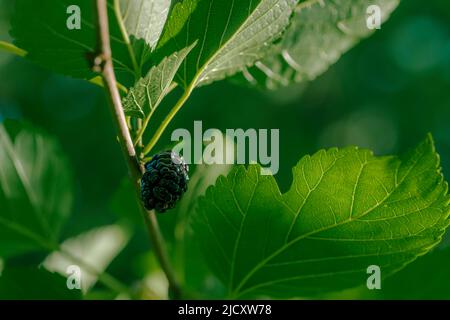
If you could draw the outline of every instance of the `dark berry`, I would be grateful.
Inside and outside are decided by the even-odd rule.
[[[180,156],[171,151],[166,151],[155,155],[150,161],[145,164],[145,172],[141,180],[141,197],[146,209],[151,210],[155,209],[157,212],[162,213],[169,209],[174,208],[176,204],[187,190],[187,184],[189,179],[188,174],[188,166]]]

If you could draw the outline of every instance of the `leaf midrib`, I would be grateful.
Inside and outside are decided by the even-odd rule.
[[[308,193],[304,199],[303,200],[301,205],[297,211],[288,231],[285,238],[285,243],[287,243],[288,242],[293,229],[306,203],[311,195],[318,187],[322,182],[326,174],[333,168],[336,163],[340,158],[336,157],[332,164],[330,166],[327,170],[323,170],[322,164],[320,159],[319,163],[321,167],[321,175],[318,182],[317,181],[316,185],[312,188],[311,189],[305,175],[304,164],[303,165],[301,170],[302,172],[303,178],[308,188]]]
[[[194,78],[191,83],[191,85],[196,86],[200,82],[204,72],[208,67],[217,57],[223,50],[230,43],[235,40],[236,36],[241,33],[244,27],[247,28],[246,24],[253,16],[257,10],[257,8],[261,5],[261,1],[255,8],[251,14],[247,17],[239,27],[235,33],[221,46],[216,51],[211,57],[211,58],[206,61],[200,69],[198,69]],[[271,6],[269,10],[263,13],[259,18],[255,20],[252,24],[265,15],[275,6]],[[208,31],[207,29],[205,33],[205,38]],[[187,35],[187,39],[189,38]],[[185,67],[186,69],[186,62]],[[209,13],[208,16],[209,19]],[[190,16],[189,19],[190,22]],[[260,0],[263,1],[265,0]],[[186,74],[185,77],[186,79]]]

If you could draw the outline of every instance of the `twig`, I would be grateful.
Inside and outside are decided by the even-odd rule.
[[[119,131],[119,139],[137,194],[139,195],[139,181],[142,175],[142,168],[137,157],[126,119],[123,109],[120,95],[117,87],[117,83],[113,67],[108,18],[107,0],[96,0],[96,6],[98,18],[98,53],[94,62],[94,70],[102,74],[104,84],[109,100],[112,113]],[[175,299],[181,296],[179,286],[172,268],[170,262],[158,224],[154,211],[148,211],[144,209],[140,200],[139,201],[147,228],[149,234],[157,257],[168,280],[170,289]]]
[[[181,287],[179,286],[178,281],[175,276],[175,272],[170,262],[165,245],[164,240],[158,225],[157,219],[154,211],[147,211],[141,206],[144,215],[148,233],[150,236],[152,243],[159,244],[154,246],[155,252],[159,262],[167,277],[169,285],[169,290],[173,298],[177,300],[182,297]]]
[[[109,28],[107,8],[107,0],[97,0],[98,28],[98,54],[95,58],[94,63],[94,70],[102,74],[103,80],[108,96],[116,124],[119,130],[119,139],[133,177],[138,178],[141,172],[136,156],[136,154],[126,121],[125,115],[123,111],[120,95],[116,85],[117,82],[113,67],[111,47],[110,43]]]

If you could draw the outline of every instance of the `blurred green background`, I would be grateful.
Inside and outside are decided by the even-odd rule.
[[[408,0],[402,2],[389,21],[371,38],[362,42],[346,55],[325,74],[312,83],[298,85],[275,92],[260,92],[254,89],[240,87],[228,82],[223,82],[199,89],[176,118],[162,141],[169,142],[171,131],[176,128],[193,128],[193,120],[203,120],[203,128],[280,128],[280,171],[276,177],[282,190],[287,190],[291,180],[291,169],[303,155],[328,147],[354,145],[371,149],[378,155],[402,153],[422,140],[428,131],[433,134],[447,180],[450,176],[450,2],[446,0],[434,0],[428,1]],[[93,227],[116,223],[118,216],[111,207],[111,201],[126,175],[126,169],[117,143],[114,137],[114,130],[102,90],[88,83],[53,74],[22,59],[0,52],[0,119],[24,119],[45,130],[59,140],[74,170],[76,195],[73,213],[64,231],[64,238],[76,235]],[[147,241],[145,232],[139,228],[127,246],[107,269],[126,283],[139,279],[150,262],[146,260]],[[13,1],[0,0],[0,40],[10,41],[8,27]],[[34,254],[15,259],[11,264],[21,266],[42,261],[42,255]],[[450,242],[447,238],[441,247]]]

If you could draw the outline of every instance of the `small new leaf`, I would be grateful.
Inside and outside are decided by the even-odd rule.
[[[449,223],[449,206],[448,185],[443,179],[439,166],[439,159],[430,136],[411,152],[402,157],[375,157],[370,151],[353,148],[322,150],[312,156],[306,156],[294,167],[292,187],[282,195],[275,180],[272,176],[260,176],[258,166],[237,167],[226,177],[221,177],[199,202],[197,213],[193,225],[206,259],[218,277],[228,286],[231,297],[245,297],[259,294],[283,298],[304,296],[366,284],[368,265],[380,266],[383,277],[392,274],[428,251],[438,243]]]
[[[193,45],[178,52],[173,53],[172,55],[163,59],[158,65],[153,67],[144,78],[141,78],[129,91],[128,95],[124,98],[123,103],[124,110],[127,115],[134,116],[142,118],[154,112],[160,104],[163,99],[168,93],[174,78],[181,64],[192,49],[196,44],[195,42]]]

